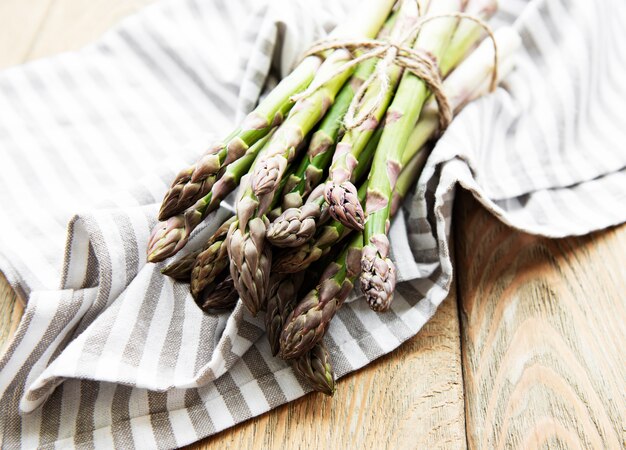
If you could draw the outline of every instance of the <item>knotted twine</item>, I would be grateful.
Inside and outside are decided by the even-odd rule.
[[[438,105],[440,128],[440,132],[444,131],[452,120],[452,111],[443,87],[443,78],[436,57],[424,49],[412,48],[411,44],[416,40],[420,31],[425,24],[434,20],[444,18],[454,18],[473,21],[485,30],[494,47],[494,61],[490,85],[490,93],[496,89],[498,78],[498,51],[496,39],[490,26],[480,18],[466,13],[457,12],[421,17],[399,42],[376,39],[324,39],[315,43],[303,54],[303,58],[310,56],[322,56],[330,50],[344,49],[354,55],[356,51],[365,52],[351,59],[323,78],[312,83],[308,88],[292,97],[292,101],[298,101],[310,97],[335,77],[365,61],[372,58],[381,58],[374,72],[363,82],[350,104],[344,118],[344,127],[349,130],[356,128],[365,122],[380,106],[390,85],[390,81],[387,72],[390,65],[394,64],[410,72],[422,80],[433,94]],[[381,84],[375,99],[367,110],[364,105],[365,94],[371,85],[377,81]]]

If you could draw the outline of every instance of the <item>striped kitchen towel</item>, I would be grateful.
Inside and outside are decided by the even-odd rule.
[[[160,266],[145,263],[146,245],[161,198],[177,170],[194,160],[215,135],[222,135],[247,113],[277,75],[285,75],[305,46],[331,29],[358,0],[163,0],[129,19],[89,48],[3,71],[0,81],[0,267],[27,306],[16,335],[0,361],[0,443],[5,448],[91,446],[131,448],[177,447],[203,438],[305,394],[308,389],[283,362],[271,356],[260,318],[251,318],[239,304],[232,312],[205,316],[191,300],[187,287],[159,274]],[[449,292],[453,271],[449,250],[451,214],[456,185],[469,189],[498,218],[517,229],[553,237],[582,234],[626,221],[626,27],[626,2],[606,0],[502,0],[494,25],[515,24],[523,39],[516,69],[496,92],[468,106],[452,124],[432,152],[416,189],[391,227],[391,240],[401,279],[391,312],[376,315],[359,299],[346,304],[332,324],[327,340],[338,376],[354,371],[393,349],[418,332]],[[226,212],[220,209],[194,235],[189,247],[198,246]]]

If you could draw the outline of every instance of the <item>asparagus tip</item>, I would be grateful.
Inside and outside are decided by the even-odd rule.
[[[287,164],[287,160],[284,158],[279,156],[275,156],[262,161],[260,167],[254,171],[251,181],[252,188],[256,196],[266,195],[275,191],[286,168]]]
[[[161,222],[156,225],[149,240],[147,250],[147,258],[148,262],[156,263],[162,261],[178,252],[187,242],[188,236],[186,236],[184,219],[180,216],[174,216],[165,222]]]
[[[230,272],[236,289],[242,301],[254,318],[265,305],[267,292],[269,287],[269,278],[272,261],[272,254],[270,246],[266,245],[265,239],[266,231],[266,225],[263,219],[255,218],[248,222],[248,230],[243,230],[234,223],[231,227],[226,239],[228,254],[230,258]]]
[[[297,374],[301,375],[315,391],[320,392],[329,396],[333,396],[336,390],[336,385],[332,366],[329,353],[324,344],[321,342],[315,345],[312,349],[303,355],[292,361],[292,366]]]
[[[396,283],[396,273],[394,264],[389,258],[381,256],[376,245],[365,245],[362,252],[361,267],[362,271],[360,277],[361,289],[370,308],[377,312],[384,312],[388,310],[391,304]]]
[[[267,232],[267,239],[273,245],[279,247],[297,247],[307,242],[315,234],[317,227],[317,221],[321,214],[321,210],[318,204],[307,203],[302,208],[290,208],[286,210],[275,220],[269,226]]]
[[[358,198],[357,190],[351,182],[348,181],[338,184],[331,182],[327,183],[324,194],[329,207],[329,212],[334,219],[340,222],[347,227],[360,231],[364,229],[365,215],[362,206]]]

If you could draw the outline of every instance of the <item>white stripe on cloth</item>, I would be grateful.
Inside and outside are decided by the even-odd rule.
[[[305,394],[309,389],[285,363],[273,357],[264,335],[262,317],[251,318],[240,303],[231,314],[205,315],[193,303],[186,286],[161,276],[159,266],[145,263],[146,244],[162,197],[176,171],[194,161],[212,141],[242,119],[278,75],[284,76],[311,42],[330,30],[354,1],[163,0],[126,21],[95,44],[81,51],[0,72],[0,208],[10,220],[0,221],[0,268],[28,302],[21,325],[0,364],[0,442],[4,448],[89,446],[99,448],[178,447],[217,432]],[[503,0],[493,24],[514,24],[524,39],[515,70],[494,94],[470,105],[457,117],[433,150],[417,186],[389,230],[400,279],[391,312],[379,316],[354,294],[331,324],[326,339],[338,377],[354,371],[393,349],[418,332],[448,294],[454,273],[448,247],[453,203],[457,185],[469,190],[502,221],[523,231],[554,237],[585,234],[626,220],[626,155],[620,143],[626,142],[626,89],[621,81],[626,76],[626,5],[605,0]],[[230,212],[224,207],[194,232],[188,246],[197,249]]]

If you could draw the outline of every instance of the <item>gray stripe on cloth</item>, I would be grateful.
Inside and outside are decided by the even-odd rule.
[[[355,313],[350,307],[340,308],[336,318],[343,322],[350,335],[358,345],[369,360],[375,359],[375,355],[381,354],[382,350],[374,338],[366,329],[361,321]]]
[[[340,349],[330,333],[324,337],[324,342],[329,350],[336,377],[340,377],[354,370],[354,368],[349,361],[344,353]],[[305,380],[299,380],[302,389],[307,393],[310,388]]]
[[[76,424],[74,439],[74,443],[77,447],[86,448],[94,448],[93,437],[91,433],[95,427],[94,422],[95,405],[99,390],[98,384],[84,382],[80,384],[80,401],[77,416],[79,419]]]
[[[170,95],[174,101],[178,96],[185,97],[178,87],[176,87],[176,83],[170,79],[164,70],[150,55],[148,55],[130,34],[124,30],[120,30],[119,35],[128,46],[129,49],[152,71],[158,74],[164,82],[162,85]],[[194,114],[190,116],[200,125],[204,125],[199,118],[199,114]]]
[[[143,345],[146,341],[149,329],[150,323],[154,315],[164,281],[164,277],[157,271],[153,271],[147,290],[147,296],[140,308],[137,320],[134,325],[128,342],[123,352],[122,361],[132,367],[138,367],[143,354]]]
[[[209,336],[213,337],[213,340],[208,342],[203,341],[199,347],[196,356],[194,371],[199,374],[200,369],[209,362],[218,343],[223,334],[217,332],[221,322],[225,322],[228,313],[223,313],[217,316],[203,315],[200,330],[200,336]]]
[[[279,384],[273,376],[271,376],[272,372],[264,357],[256,346],[252,346],[243,356],[243,360],[250,371],[253,377],[257,380],[265,398],[269,404],[270,408],[274,408],[286,402],[286,398]]]
[[[168,449],[177,447],[171,423],[167,413],[167,401],[168,393],[164,392],[156,392],[148,391],[148,399],[149,409],[151,412],[150,420],[155,431],[155,438],[158,444],[159,448],[164,448]]]
[[[43,405],[41,415],[50,419],[42,421],[40,432],[42,442],[53,442],[58,439],[60,428],[60,417],[62,409],[62,401],[64,390],[64,386],[62,383],[53,393],[50,397],[48,402]]]
[[[130,413],[130,401],[133,388],[126,385],[119,384],[116,389],[111,407],[113,440],[116,448],[135,448],[132,430],[129,420],[131,418]]]
[[[174,295],[173,313],[169,324],[167,328],[167,333],[164,344],[160,353],[158,365],[158,376],[164,378],[169,377],[173,377],[175,374],[176,363],[182,347],[183,332],[185,323],[185,302],[189,302],[188,294],[189,296],[188,286],[176,282],[173,287]],[[195,345],[191,342],[190,345]]]
[[[215,432],[215,427],[211,418],[207,411],[203,401],[199,394],[197,389],[193,388],[185,391],[185,409],[186,407],[190,419],[197,435],[200,436]]]
[[[88,258],[86,264],[85,276],[84,280],[80,286],[84,288],[96,287],[99,279],[99,266],[97,258],[91,242],[88,246]]]
[[[135,236],[134,228],[128,216],[120,213],[113,214],[113,219],[117,227],[120,237],[123,242],[123,246],[125,269],[126,284],[129,285],[138,273],[140,264],[139,259],[140,258],[136,235]]]
[[[232,110],[232,108],[228,101],[222,97],[221,93],[208,87],[204,79],[189,65],[185,63],[171,47],[166,44],[160,36],[151,30],[146,30],[148,36],[156,42],[158,46],[171,60],[190,81],[197,87],[199,92],[202,92],[222,113],[229,114]]]
[[[221,395],[229,411],[236,423],[249,419],[252,415],[252,414],[246,401],[230,373],[226,373],[214,381],[214,386]],[[218,413],[212,410],[213,414]]]
[[[84,218],[83,220],[93,246],[98,262],[99,273],[98,294],[97,298],[94,304],[81,320],[76,332],[78,334],[83,332],[96,318],[109,301],[109,296],[111,288],[112,268],[112,264],[109,250],[104,243],[104,238],[100,227],[90,218]]]
[[[399,315],[391,308],[389,311],[378,316],[382,323],[386,325],[391,333],[397,338],[399,342],[403,342],[413,336],[412,330],[408,328]],[[423,298],[422,295],[418,296],[414,290],[404,288],[405,283],[399,283],[396,288],[395,296],[399,297],[410,306]],[[407,300],[407,293],[411,293]]]
[[[66,291],[65,295],[61,298],[52,318],[41,339],[34,347],[17,372],[13,380],[6,388],[4,393],[0,399],[3,408],[19,411],[20,400],[26,388],[25,383],[33,365],[41,359],[49,349],[50,344],[65,328],[67,324],[76,314],[80,308],[80,302],[73,301]],[[22,422],[20,415],[16,414],[3,417],[1,422],[4,438],[3,443],[9,447],[18,446]],[[17,347],[12,345],[7,351],[4,358],[10,358]],[[32,316],[37,316],[35,305],[29,306]]]

